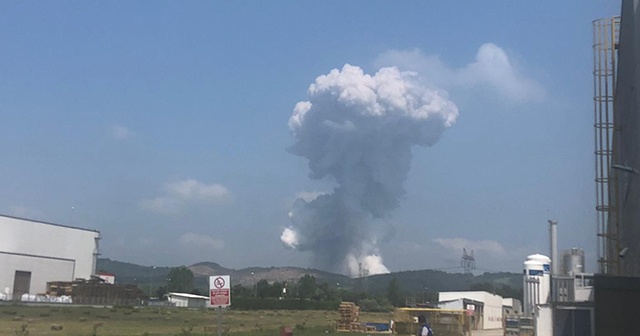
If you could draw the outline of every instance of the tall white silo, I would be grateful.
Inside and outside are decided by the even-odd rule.
[[[527,256],[527,259],[524,263],[523,285],[524,303],[524,313],[527,315],[531,315],[535,310],[535,306],[539,304],[545,304],[549,302],[551,284],[550,265],[551,260],[546,256],[538,254]]]

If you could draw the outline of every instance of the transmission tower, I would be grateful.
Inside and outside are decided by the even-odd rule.
[[[467,253],[466,248],[463,248],[463,254],[461,258],[461,268],[463,269],[465,274],[471,273],[472,270],[476,269],[476,265],[475,261],[474,252],[472,249],[470,253]]]

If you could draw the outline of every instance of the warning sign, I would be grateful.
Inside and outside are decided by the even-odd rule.
[[[216,306],[214,307],[223,306],[225,307],[230,305],[230,291],[227,289],[222,289],[218,290],[214,289],[210,289],[210,300],[211,306]]]
[[[214,282],[214,286],[216,289],[220,289],[225,288],[226,281],[225,280],[225,279],[219,276],[215,278],[213,284]]]
[[[221,276],[210,276],[210,303],[212,307],[226,307],[231,304],[230,285],[230,276],[226,275]]]

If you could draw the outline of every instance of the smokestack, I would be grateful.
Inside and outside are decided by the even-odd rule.
[[[559,274],[558,269],[558,263],[557,240],[557,226],[558,222],[554,220],[548,220],[550,227],[550,242],[551,264],[551,276],[555,276]]]

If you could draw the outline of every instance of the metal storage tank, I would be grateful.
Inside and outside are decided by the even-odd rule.
[[[551,259],[548,257],[544,255],[540,254],[532,254],[534,255],[529,255],[526,260],[534,260],[539,262],[543,264],[543,268],[544,274],[550,274],[551,270]]]
[[[585,271],[584,264],[585,266],[585,260],[584,251],[579,248],[573,248],[569,251],[564,251],[563,256],[563,274],[566,275],[573,276],[579,273],[584,273]]]
[[[524,311],[525,315],[530,315],[535,312],[535,306],[539,304],[545,304],[549,302],[550,288],[551,284],[550,267],[550,258],[540,254],[535,254],[527,257],[527,259],[524,263],[523,286]]]

